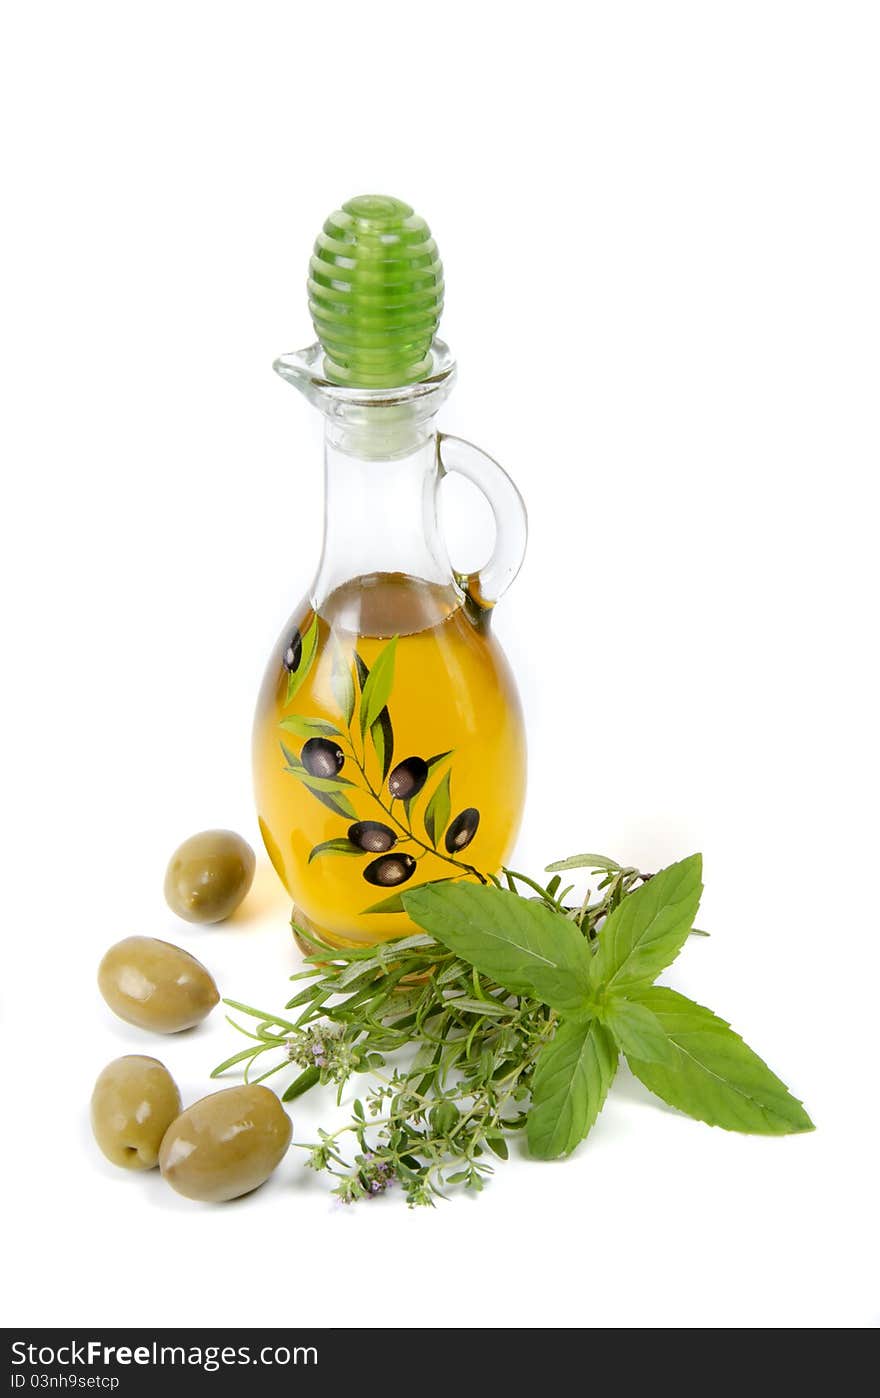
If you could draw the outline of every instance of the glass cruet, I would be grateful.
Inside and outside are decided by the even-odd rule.
[[[525,740],[520,704],[511,671],[491,628],[492,609],[518,573],[525,551],[526,510],[513,482],[493,459],[466,441],[437,431],[436,415],[454,383],[455,365],[447,346],[434,335],[442,301],[442,270],[427,225],[400,201],[368,195],[351,201],[326,221],[312,260],[310,305],[322,341],[276,361],[276,370],[324,415],[325,511],[323,551],[311,590],[287,622],[268,664],[257,705],[253,741],[255,791],[261,832],[272,863],[295,902],[295,923],[335,945],[368,944],[412,931],[401,894],[419,884],[440,879],[484,879],[502,866],[516,838],[525,794]],[[437,519],[440,484],[451,471],[462,474],[483,492],[493,512],[497,534],[489,562],[472,574],[453,570]],[[326,310],[319,297],[348,284],[354,299]]]

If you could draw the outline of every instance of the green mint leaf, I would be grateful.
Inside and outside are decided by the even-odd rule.
[[[326,720],[308,716],[298,715],[289,715],[280,720],[279,726],[283,729],[305,738],[316,736],[336,737],[341,736],[340,731],[335,725]]]
[[[290,703],[306,679],[315,660],[318,638],[318,619],[316,613],[302,638],[302,643],[300,661],[296,670],[288,675],[287,685],[286,704]]]
[[[416,923],[481,972],[491,976],[512,993],[534,997],[562,1012],[583,1011],[590,997],[590,954],[584,937],[571,921],[540,903],[534,903],[508,891],[484,885],[457,883],[440,885],[430,884],[404,892],[402,896],[407,913]]]
[[[650,1009],[636,1001],[614,996],[602,1008],[601,1017],[613,1036],[620,1050],[627,1055],[632,1055],[649,1062],[670,1062],[675,1052],[660,1022]]]
[[[670,1105],[696,1119],[730,1130],[752,1134],[781,1135],[811,1130],[814,1126],[802,1105],[764,1063],[724,1021],[705,1008],[666,987],[652,987],[638,993],[638,1001],[656,1017],[674,1050],[671,1062],[651,1062],[627,1052],[627,1060],[633,1073],[653,1092]]]
[[[387,644],[377,657],[364,683],[360,707],[360,724],[362,735],[374,723],[388,702],[393,685],[397,639],[396,635]]]
[[[354,844],[345,836],[320,843],[311,849],[308,859],[308,864],[320,856],[331,855],[363,856],[364,851]]]
[[[615,861],[607,857],[596,854],[586,853],[584,854],[574,855],[546,866],[546,872],[561,872],[572,869],[583,868],[594,870],[617,871],[622,867]]]
[[[624,899],[609,915],[599,933],[599,944],[592,968],[594,986],[614,993],[628,993],[631,989],[648,985],[674,960],[686,940],[698,907],[701,891],[701,855],[694,855],[665,869]]]
[[[354,683],[350,666],[337,642],[334,646],[333,651],[331,673],[331,687],[337,704],[344,717],[346,725],[350,725],[354,711],[355,699]]]
[[[392,763],[394,744],[393,730],[387,705],[370,726],[370,736],[378,760],[382,775],[382,782],[386,779]]]
[[[444,832],[448,823],[451,811],[450,782],[451,775],[448,770],[441,779],[430,799],[424,813],[424,823],[426,832],[432,845],[436,847]]]
[[[527,1138],[531,1154],[540,1159],[552,1159],[569,1153],[588,1133],[600,1113],[617,1068],[618,1050],[607,1028],[596,1020],[573,1019],[561,1021],[552,1041],[545,1046],[538,1057],[531,1090],[531,1105],[527,1120]]]

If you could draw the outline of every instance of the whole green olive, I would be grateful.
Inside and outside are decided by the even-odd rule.
[[[195,834],[181,844],[172,856],[166,872],[164,890],[166,901],[176,914],[187,921],[198,923],[214,923],[229,917],[245,898],[253,881],[256,860],[252,848],[237,833],[226,830],[211,830]]]
[[[213,978],[203,965],[182,948],[161,940],[142,936],[131,936],[115,944],[105,953],[98,970],[99,989],[110,1009],[122,1019],[139,1027],[163,1033],[174,1033],[191,1027],[201,1022],[219,1001],[219,993]]]
[[[179,1193],[191,1199],[208,1202],[222,1202],[250,1192],[265,1182],[284,1156],[290,1144],[292,1129],[290,1119],[274,1093],[260,1085],[244,1085],[223,1090],[199,1100],[180,1115],[169,1128],[162,1142],[159,1161],[163,1178]]]
[[[123,1169],[136,1170],[153,1169],[158,1163],[160,1146],[167,1129],[180,1113],[182,1104],[179,1090],[165,1066],[155,1058],[138,1055],[127,1055],[114,1060],[105,1067],[97,1078],[91,1099],[91,1125],[96,1142],[107,1159]]]

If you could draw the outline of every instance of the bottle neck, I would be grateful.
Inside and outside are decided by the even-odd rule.
[[[437,508],[440,474],[434,416],[404,414],[396,418],[391,408],[366,416],[354,414],[331,416],[325,419],[325,519],[322,557],[312,591],[314,608],[343,629],[368,634],[373,630],[368,614],[383,587],[422,584],[437,598],[448,595],[448,611],[460,601],[438,525]]]

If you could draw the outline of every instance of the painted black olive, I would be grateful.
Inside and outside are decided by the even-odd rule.
[[[475,808],[466,808],[452,821],[447,830],[445,838],[446,849],[451,854],[462,850],[470,844],[476,834],[480,820],[479,811]]]
[[[314,777],[323,778],[332,778],[338,774],[344,763],[344,757],[341,749],[335,741],[319,737],[315,737],[308,740],[304,745],[301,752],[301,760],[307,772]]]
[[[394,797],[402,800],[411,799],[419,793],[427,780],[428,772],[428,765],[421,757],[412,756],[397,764],[388,776],[388,789]]]
[[[371,862],[363,872],[364,879],[369,883],[383,887],[391,887],[405,882],[411,877],[416,868],[416,861],[410,854],[399,853],[383,856]]]
[[[302,651],[302,639],[299,631],[295,630],[288,645],[285,649],[282,662],[286,670],[290,672],[295,672],[298,668],[300,662]]]
[[[350,841],[364,851],[379,853],[389,850],[396,843],[397,837],[391,828],[382,823],[371,821],[360,821],[349,826],[348,837]]]

